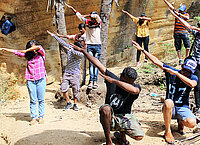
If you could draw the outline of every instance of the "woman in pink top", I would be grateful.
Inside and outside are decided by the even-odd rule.
[[[37,45],[39,44],[34,40],[30,40],[26,45],[26,50],[19,50],[3,48],[0,49],[1,50],[11,53],[13,53],[18,56],[21,57],[25,57],[28,61],[27,60],[27,65],[25,73],[25,77],[27,80],[27,87],[29,92],[30,98],[30,109],[31,115],[32,121],[31,119],[30,125],[32,125],[36,124],[37,114],[37,100],[38,102],[38,108],[39,114],[38,118],[39,120],[39,124],[43,123],[45,121],[43,121],[45,106],[45,99],[44,99],[46,88],[46,80],[45,75],[46,77],[45,64],[45,52],[41,45]]]

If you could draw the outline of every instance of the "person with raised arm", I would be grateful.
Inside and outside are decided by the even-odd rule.
[[[163,114],[165,126],[165,134],[164,132],[165,141],[171,144],[175,142],[175,140],[172,134],[170,126],[171,122],[171,119],[177,119],[178,121],[178,132],[181,134],[185,134],[184,126],[185,127],[194,128],[196,124],[196,119],[194,115],[190,109],[189,108],[189,94],[192,88],[194,88],[197,84],[198,79],[196,75],[194,75],[195,69],[196,71],[197,64],[195,60],[189,57],[185,59],[184,63],[181,66],[181,70],[178,70],[161,62],[158,58],[148,52],[142,48],[135,41],[131,41],[133,42],[133,46],[139,51],[143,52],[151,61],[165,72],[167,89],[166,95],[166,99],[163,106]]]
[[[66,38],[72,40],[77,44],[79,43],[83,46],[85,45],[86,35],[86,27],[84,23],[80,23],[78,26],[79,31],[80,33],[72,35],[61,35],[57,33],[54,33],[59,37]],[[85,85],[86,79],[86,59],[87,58],[83,57],[82,64],[82,74],[83,72],[81,84],[80,86],[81,86]]]
[[[73,10],[73,11],[80,20],[86,24],[86,39],[85,43],[87,44],[87,49],[88,53],[89,53],[95,57],[95,58],[100,59],[101,51],[101,44],[100,33],[101,29],[102,21],[100,17],[97,12],[94,11],[90,13],[89,18],[90,19],[85,18],[86,16],[81,15],[75,8],[67,4],[64,4],[69,8]],[[89,63],[89,68],[90,78],[88,86],[88,89],[97,89],[98,85],[97,86],[98,69],[91,63]]]
[[[176,18],[175,19],[174,36],[174,41],[175,39],[174,43],[177,53],[179,60],[179,65],[181,65],[183,63],[181,54],[182,42],[183,41],[184,46],[186,49],[186,58],[189,54],[190,46],[190,41],[188,33],[185,26]],[[189,15],[186,11],[186,6],[182,4],[180,6],[178,10],[174,8],[174,6],[166,0],[164,0],[164,1],[169,8],[170,9],[176,13],[180,18],[185,20],[189,20]]]
[[[4,48],[1,48],[1,50],[7,52],[12,53],[20,57],[24,57],[28,60],[27,65],[25,73],[25,77],[27,80],[27,87],[29,92],[30,100],[30,109],[31,115],[32,121],[31,119],[30,125],[35,125],[37,121],[37,101],[38,103],[38,107],[39,117],[38,115],[39,122],[37,123],[41,124],[44,123],[43,116],[44,118],[45,108],[45,98],[46,84],[46,80],[45,61],[45,52],[41,45],[40,45],[34,40],[30,40],[26,45],[26,50],[20,50]]]
[[[138,98],[140,91],[141,93],[141,89],[140,85],[134,83],[137,77],[137,73],[136,70],[130,67],[126,67],[122,72],[120,76],[121,77],[118,77],[107,69],[98,59],[88,53],[86,47],[82,48],[76,46],[72,44],[70,45],[73,45],[74,49],[83,53],[91,63],[97,67],[101,73],[100,74],[105,80],[107,91],[106,95],[105,104],[101,106],[99,110],[100,114],[100,121],[102,125],[103,128],[106,141],[106,145],[111,145],[113,144],[111,138],[110,131],[118,131],[114,133],[115,136],[119,141],[121,145],[125,145],[129,144],[128,140],[126,140],[126,135],[127,135],[136,140],[141,140],[144,136],[144,132],[141,127],[139,122],[136,117],[132,114],[131,113],[131,109],[133,102]]]
[[[135,35],[136,35],[136,41],[142,48],[142,43],[144,44],[144,48],[146,51],[150,51],[148,50],[149,40],[149,27],[151,19],[152,18],[148,18],[144,12],[140,17],[135,17],[126,11],[124,10],[122,10],[122,12],[128,15],[131,19],[131,20],[137,24],[137,27]],[[140,59],[141,52],[139,51],[137,51],[136,65],[138,68],[141,64]],[[148,58],[146,57],[145,56],[144,62],[148,62]]]
[[[198,77],[198,81],[197,85],[194,89],[195,101],[196,107],[194,108],[194,112],[196,116],[196,118],[197,116],[199,121],[200,119],[200,22],[197,23],[197,27],[193,26],[191,26],[188,22],[183,19],[180,18],[176,13],[171,10],[170,9],[171,14],[175,17],[186,27],[190,34],[192,34],[194,37],[194,41],[190,51],[191,54],[192,52],[192,56],[195,60],[196,59],[198,66],[197,64],[197,68],[194,74]]]
[[[69,109],[72,108],[76,111],[78,111],[77,101],[79,100],[79,93],[80,85],[81,71],[80,67],[81,63],[81,60],[84,54],[73,49],[71,45],[66,43],[63,39],[60,38],[55,34],[48,31],[47,31],[50,35],[56,39],[65,49],[64,48],[66,55],[67,53],[67,64],[66,64],[62,80],[61,89],[61,91],[66,100],[67,104],[64,109],[64,111]],[[68,94],[68,90],[70,86],[71,85],[73,93],[74,105],[72,105]],[[82,44],[81,46],[80,43],[75,42],[75,45],[77,45],[82,48]]]

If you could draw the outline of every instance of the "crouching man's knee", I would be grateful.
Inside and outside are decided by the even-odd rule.
[[[184,122],[184,126],[191,128],[194,128],[196,124],[196,119],[191,117],[186,119],[182,122]]]

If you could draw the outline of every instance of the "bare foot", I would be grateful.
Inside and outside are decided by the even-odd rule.
[[[170,144],[174,144],[175,142],[175,140],[172,134],[170,133],[165,133],[164,136],[166,142]]]

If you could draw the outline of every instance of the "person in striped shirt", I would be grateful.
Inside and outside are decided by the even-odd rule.
[[[79,99],[80,80],[81,76],[81,70],[80,68],[81,64],[81,60],[83,56],[83,53],[77,51],[73,49],[73,48],[70,44],[66,43],[63,39],[59,38],[56,34],[50,33],[52,32],[47,31],[50,35],[56,39],[65,49],[64,50],[67,55],[67,62],[63,76],[61,87],[61,91],[66,100],[67,104],[64,109],[65,110],[72,108],[76,111],[78,111],[77,102]],[[73,106],[69,98],[68,91],[68,90],[70,86],[71,85],[73,93],[74,104]],[[78,45],[79,47],[83,47],[82,46],[78,44],[81,44],[75,42],[75,45]]]
[[[38,100],[39,124],[40,124],[44,123],[43,116],[44,118],[45,108],[45,98],[46,84],[46,80],[45,61],[45,52],[41,45],[40,45],[34,40],[30,40],[26,45],[26,50],[18,50],[14,49],[2,48],[2,50],[7,52],[12,53],[20,57],[24,57],[28,60],[26,69],[25,73],[25,77],[27,80],[27,87],[29,92],[30,98],[30,109],[31,115],[32,121],[31,119],[30,125],[32,125],[36,124],[37,114],[37,102]]]
[[[85,45],[86,35],[86,27],[84,23],[80,23],[78,26],[79,31],[80,33],[72,35],[61,35],[57,33],[55,34],[59,37],[65,38],[75,41],[73,42],[77,42],[81,43],[82,46]],[[86,60],[88,60],[84,57],[83,56],[82,65],[82,74],[83,72],[81,86],[85,85],[86,79]]]
[[[151,20],[151,18],[148,18],[144,13],[139,17],[135,17],[126,11],[124,10],[121,11],[123,12],[129,16],[132,20],[134,22],[137,24],[136,35],[136,41],[142,48],[142,43],[144,44],[144,48],[146,51],[150,51],[148,50],[149,40],[149,24]],[[141,65],[140,60],[140,58],[141,52],[137,50],[137,59],[136,66],[139,67]],[[148,62],[148,58],[145,56],[144,62]]]
[[[186,58],[189,54],[190,46],[190,42],[188,33],[186,28],[176,17],[175,19],[174,36],[175,41],[174,43],[177,53],[179,60],[179,65],[183,64],[183,62],[181,56],[182,40],[184,45],[184,46],[186,49]],[[190,14],[186,13],[186,6],[184,5],[180,5],[179,10],[177,10],[172,6],[174,5],[170,4],[167,0],[164,0],[164,1],[172,11],[174,11],[180,18],[185,20],[189,20],[189,15]]]

